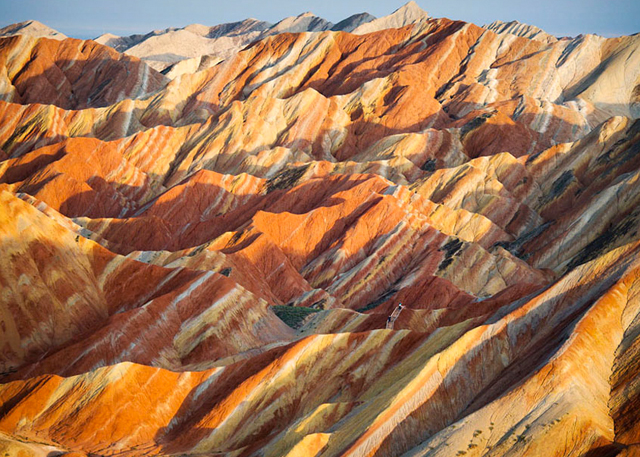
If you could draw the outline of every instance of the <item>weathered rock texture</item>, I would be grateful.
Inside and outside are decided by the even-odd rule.
[[[243,456],[634,456],[640,447],[640,36],[555,38],[534,27],[500,22],[484,27],[431,17],[411,3],[386,18],[358,15],[335,25],[307,13],[272,26],[252,20],[215,27],[191,26],[142,37],[102,38],[115,49],[139,49],[185,33],[210,41],[236,35],[248,41],[217,60],[197,53],[174,67],[171,81],[139,60],[92,41],[11,36],[0,41],[0,453],[24,456],[190,455]],[[388,331],[385,321],[401,301],[405,308]]]

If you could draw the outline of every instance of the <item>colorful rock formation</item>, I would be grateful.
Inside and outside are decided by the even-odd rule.
[[[12,36],[0,40],[0,449],[5,455],[132,456],[152,455],[289,456],[634,456],[640,449],[640,35],[608,39],[591,35],[557,39],[536,28],[515,23],[494,23],[486,27],[432,17],[411,3],[385,18],[358,15],[334,25],[308,13],[271,26],[252,20],[215,27],[193,26],[129,38],[102,37],[105,43],[131,51],[187,32],[209,42],[235,35],[245,42],[217,60],[197,53],[175,66],[171,81],[140,60],[93,41]],[[386,322],[401,301],[404,307],[388,330]]]

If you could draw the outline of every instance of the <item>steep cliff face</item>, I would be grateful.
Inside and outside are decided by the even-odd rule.
[[[261,39],[170,81],[138,60],[91,41],[14,36],[0,39],[0,450],[18,455],[427,456],[631,456],[640,451],[640,294],[640,131],[640,37],[607,39],[590,35],[558,40],[533,26],[498,22],[486,27],[430,17],[413,3],[385,18],[357,16],[335,26],[308,13],[270,26],[252,20],[215,27],[189,26],[182,30],[207,40],[252,33]],[[159,43],[163,33],[110,41],[114,47]]]

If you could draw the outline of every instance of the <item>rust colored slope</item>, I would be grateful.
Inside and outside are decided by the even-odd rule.
[[[416,338],[409,335],[381,331],[373,334],[317,336],[305,339],[289,347],[275,350],[252,359],[250,363],[242,362],[222,369],[178,374],[159,369],[126,363],[99,369],[90,374],[66,378],[47,376],[1,385],[0,409],[3,413],[0,428],[41,440],[57,442],[63,446],[87,452],[121,448],[135,454],[136,450],[147,449],[151,451],[161,444],[166,452],[204,451],[237,449],[272,436],[287,425],[280,418],[304,417],[316,405],[321,405],[337,397],[339,402],[348,402],[374,381],[376,373],[392,364],[396,355],[415,346]],[[378,361],[379,369],[357,375],[354,369],[372,358]],[[325,379],[322,387],[309,377],[302,383],[300,375],[309,370]],[[73,403],[84,404],[82,411],[72,413],[54,406]],[[35,421],[26,428],[19,419],[28,417]],[[344,386],[343,379],[351,372],[349,386]],[[344,360],[338,367],[332,362],[336,357]],[[346,405],[343,415],[352,406]],[[289,394],[280,396],[285,388]]]
[[[5,329],[3,336],[3,371],[7,372],[72,342],[71,349],[45,363],[43,370],[77,369],[76,363],[85,369],[103,365],[111,360],[136,360],[171,367],[224,357],[288,337],[290,331],[267,308],[267,304],[259,301],[233,281],[217,273],[156,267],[118,256],[62,226],[30,205],[2,191],[2,257],[5,262],[1,277],[3,287],[2,312]],[[142,322],[150,326],[153,317],[157,322],[155,331],[150,327],[139,336],[135,331],[121,333],[123,328],[139,328]],[[252,325],[269,329],[252,336]],[[224,335],[237,334],[245,337],[227,340]],[[115,333],[122,336],[114,340]]]
[[[336,142],[330,152],[343,161],[388,134],[419,131],[430,125],[441,127],[480,108],[465,124],[483,123],[483,116],[492,118],[483,127],[484,135],[471,135],[466,143],[472,157],[488,146],[497,152],[511,149],[514,155],[540,150],[556,142],[575,140],[614,112],[633,117],[633,87],[620,86],[621,81],[637,81],[636,50],[640,42],[637,38],[607,39],[589,36],[549,44],[505,34],[497,35],[473,25],[441,19],[433,19],[417,25],[360,36],[330,32],[315,34],[283,34],[263,40],[214,68],[175,81],[151,100],[138,103],[122,101],[100,116],[112,117],[113,121],[102,120],[101,137],[120,136],[160,124],[173,125],[204,121],[254,99],[261,104],[306,93],[317,93],[311,108],[295,114],[300,122],[291,121],[291,113],[284,113],[290,132],[282,136],[282,147],[308,143],[316,156],[327,141]],[[34,40],[14,37],[6,40],[10,65],[21,65],[22,48]],[[108,61],[118,62],[129,59],[108,48]],[[606,94],[613,94],[617,104],[609,107],[604,101]],[[75,124],[85,130],[92,129],[87,123],[77,122],[84,114],[75,116]],[[89,42],[78,42],[90,52],[99,45]],[[495,140],[495,133],[509,133],[507,139]],[[80,63],[92,60],[74,56]],[[332,121],[338,113],[344,120]],[[68,71],[78,71],[75,64]],[[439,72],[429,71],[437,65]]]
[[[616,375],[620,369],[620,346],[625,347],[634,328],[629,321],[637,318],[640,308],[636,292],[639,281],[637,260],[632,260],[622,272],[617,272],[605,282],[602,294],[580,318],[573,321],[561,343],[553,354],[540,361],[523,381],[505,395],[499,396],[497,385],[487,389],[477,397],[468,409],[471,414],[461,414],[457,423],[443,430],[405,456],[453,455],[463,449],[467,455],[513,456],[541,454],[563,456],[594,455],[615,455],[635,440],[625,433],[633,419],[633,405],[637,405],[637,397],[632,389],[615,391]],[[620,255],[638,257],[634,250],[626,246],[578,270],[583,274],[590,268],[598,268]],[[522,365],[508,374],[512,379],[521,376]],[[638,372],[632,363],[624,370],[629,374]],[[629,456],[634,454],[633,448],[629,448]],[[628,413],[619,414],[624,407]]]
[[[597,53],[616,62],[606,69],[612,80],[637,78],[630,62],[622,63],[619,56],[633,54],[639,40],[577,40],[573,49],[565,39],[553,44],[497,35],[468,24],[435,19],[422,25],[377,33],[381,40],[366,41],[364,37],[338,33],[280,35],[260,42],[217,67],[174,82],[152,100],[136,102],[128,100],[101,111],[84,110],[69,115],[48,109],[17,123],[7,120],[5,150],[15,154],[65,135],[91,134],[104,138],[117,138],[160,124],[205,123],[201,129],[192,129],[185,144],[184,132],[165,130],[159,135],[152,133],[126,144],[128,148],[146,149],[141,142],[173,146],[153,172],[163,176],[170,170],[169,184],[175,184],[202,167],[225,173],[248,172],[264,176],[265,169],[273,170],[275,159],[287,161],[316,159],[343,160],[359,155],[358,161],[372,160],[359,154],[386,136],[406,132],[419,132],[428,126],[460,128],[456,153],[471,156],[507,151],[517,156],[542,150],[558,142],[578,139],[609,114],[582,98],[564,102],[575,80],[568,77],[567,55],[590,62],[578,68],[585,78],[598,62]],[[475,78],[492,93],[465,103],[473,109],[453,112],[440,92],[462,91],[464,78]],[[552,92],[495,91],[493,80],[505,85],[515,77],[523,80],[516,87],[532,88],[532,81],[554,80]],[[502,74],[505,60],[517,58],[523,63]],[[420,172],[405,163],[405,177],[412,181]],[[598,79],[598,88],[584,93],[600,94],[608,88]],[[347,90],[331,88],[337,84],[351,84]],[[621,111],[634,97],[620,101]],[[36,141],[43,129],[52,133]],[[436,74],[428,70],[436,64],[441,70]],[[537,58],[544,58],[546,65],[538,65]],[[416,166],[433,166],[422,160]],[[449,119],[440,102],[453,118]]]
[[[22,103],[39,103],[52,104],[65,109],[106,106],[127,98],[141,97],[159,89],[167,82],[166,78],[136,58],[123,55],[106,46],[101,45],[91,40],[85,41],[74,39],[56,40],[45,38],[35,38],[23,35],[0,39],[0,63],[6,70],[2,77],[2,99]]]
[[[515,455],[536,454],[530,446],[546,446],[550,455],[566,455],[566,426],[557,427],[557,438],[549,438],[537,431],[530,440],[516,436],[522,434],[528,437],[528,414],[536,415],[536,408],[551,410],[543,422],[548,423],[552,416],[556,425],[566,419],[575,425],[576,438],[571,440],[569,455],[582,455],[591,449],[610,444],[614,439],[607,407],[611,361],[623,330],[615,315],[608,314],[609,300],[614,300],[620,313],[626,304],[615,289],[616,282],[634,281],[637,276],[637,245],[621,249],[578,269],[538,296],[524,303],[520,302],[489,320],[486,324],[468,332],[438,356],[431,359],[400,384],[384,377],[370,390],[369,399],[376,393],[383,396],[337,427],[323,455],[398,455],[427,439],[451,423],[461,421],[446,430],[445,437],[458,432],[457,439],[437,441],[423,448],[424,455],[431,449],[440,455],[454,455],[462,450],[473,455],[503,455],[507,449]],[[502,414],[489,412],[475,423],[467,415],[495,398],[506,408]],[[562,376],[548,377],[542,367],[557,359],[582,367],[576,373],[553,362],[563,372]],[[531,379],[531,385],[539,394],[529,394],[521,384],[524,379]],[[584,367],[585,353],[594,354],[592,368]],[[587,332],[580,328],[586,325],[601,328],[603,334]],[[517,402],[501,399],[501,395],[510,389]],[[559,408],[551,404],[551,399],[561,399],[565,389],[567,393]],[[485,447],[486,435],[490,437],[490,446],[505,445],[494,451]],[[590,382],[592,374],[598,374],[597,382]],[[384,397],[391,402],[386,409]],[[617,321],[616,327],[606,324]],[[548,330],[555,336],[545,336]],[[599,356],[602,350],[607,358]]]
[[[216,185],[196,187],[207,174],[200,173],[180,187],[181,193],[172,198],[162,198],[137,218],[122,220],[88,220],[80,222],[101,237],[132,250],[172,250],[207,243],[193,253],[218,251],[225,255],[218,268],[231,268],[241,275],[236,277],[243,286],[274,304],[285,303],[314,288],[322,288],[349,307],[359,309],[373,302],[388,303],[402,299],[419,308],[443,308],[465,297],[459,290],[486,297],[520,281],[531,284],[544,284],[548,278],[501,249],[493,249],[494,236],[487,226],[477,225],[462,212],[443,215],[447,210],[432,208],[425,216],[425,202],[413,201],[409,192],[373,175],[338,175],[313,178],[290,189],[268,190],[274,186],[282,186],[285,181],[266,182],[266,194],[253,196],[242,206],[215,218],[207,208],[232,197]],[[465,226],[475,234],[467,243],[446,236],[460,234],[465,239]],[[425,301],[422,297],[429,287],[438,292]],[[183,208],[182,202],[191,195],[193,209]],[[176,221],[174,215],[191,214],[190,220]],[[238,178],[237,195],[248,180]],[[256,180],[248,192],[262,192]],[[161,226],[166,235],[159,231],[158,219],[164,219]],[[262,293],[256,283],[266,286]],[[210,174],[211,178],[220,179],[220,175]],[[465,273],[474,264],[473,273]]]
[[[526,455],[544,447],[552,455],[577,455],[615,443],[608,403],[610,370],[626,324],[618,318],[622,312],[637,314],[637,303],[624,300],[625,292],[637,282],[637,246],[627,246],[585,265],[537,296],[503,308],[483,325],[470,329],[465,324],[439,330],[427,338],[403,331],[375,331],[358,334],[318,335],[262,354],[249,361],[206,372],[178,374],[124,363],[75,377],[63,378],[49,376],[9,383],[0,387],[3,416],[0,427],[26,436],[87,452],[107,452],[118,447],[132,455],[162,449],[166,453],[235,452],[239,455],[283,455],[299,446],[316,446],[313,436],[326,433],[321,455],[399,455],[427,439],[430,450],[438,455],[454,455],[462,449],[474,455]],[[566,447],[566,426],[575,430],[569,451]],[[63,404],[83,405],[70,416]],[[106,418],[100,413],[108,403],[115,413]]]
[[[24,192],[47,202],[48,205],[70,217],[83,215],[95,217],[123,215],[151,198],[160,186],[120,154],[113,144],[87,138],[77,138],[39,149],[20,158],[8,161],[6,171],[0,179],[15,183],[12,187],[15,191]]]

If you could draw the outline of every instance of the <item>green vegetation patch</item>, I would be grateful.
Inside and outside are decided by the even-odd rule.
[[[462,127],[460,131],[461,140],[463,140],[469,133],[483,125],[483,124],[495,114],[495,112],[486,112],[476,117]]]
[[[375,308],[384,303],[398,291],[395,289],[390,289],[377,298],[377,299],[363,307],[355,310],[359,313],[364,313],[370,310]]]
[[[585,246],[570,262],[567,267],[568,271],[580,265],[588,262],[598,257],[623,244],[627,240],[635,239],[637,232],[636,228],[638,224],[638,213],[631,214],[616,225],[611,227]],[[630,233],[630,237],[626,236]]]
[[[445,252],[445,257],[440,264],[438,268],[438,272],[444,271],[453,261],[455,255],[459,253],[463,245],[462,241],[456,238],[453,238],[438,250]]]
[[[277,190],[285,190],[294,187],[306,172],[310,165],[302,165],[304,166],[290,168],[286,168],[275,176],[266,182],[266,190],[267,194]]]
[[[319,312],[320,310],[306,307],[284,306],[272,306],[271,308],[278,317],[289,326],[294,329],[300,328],[305,318],[311,314]]]

